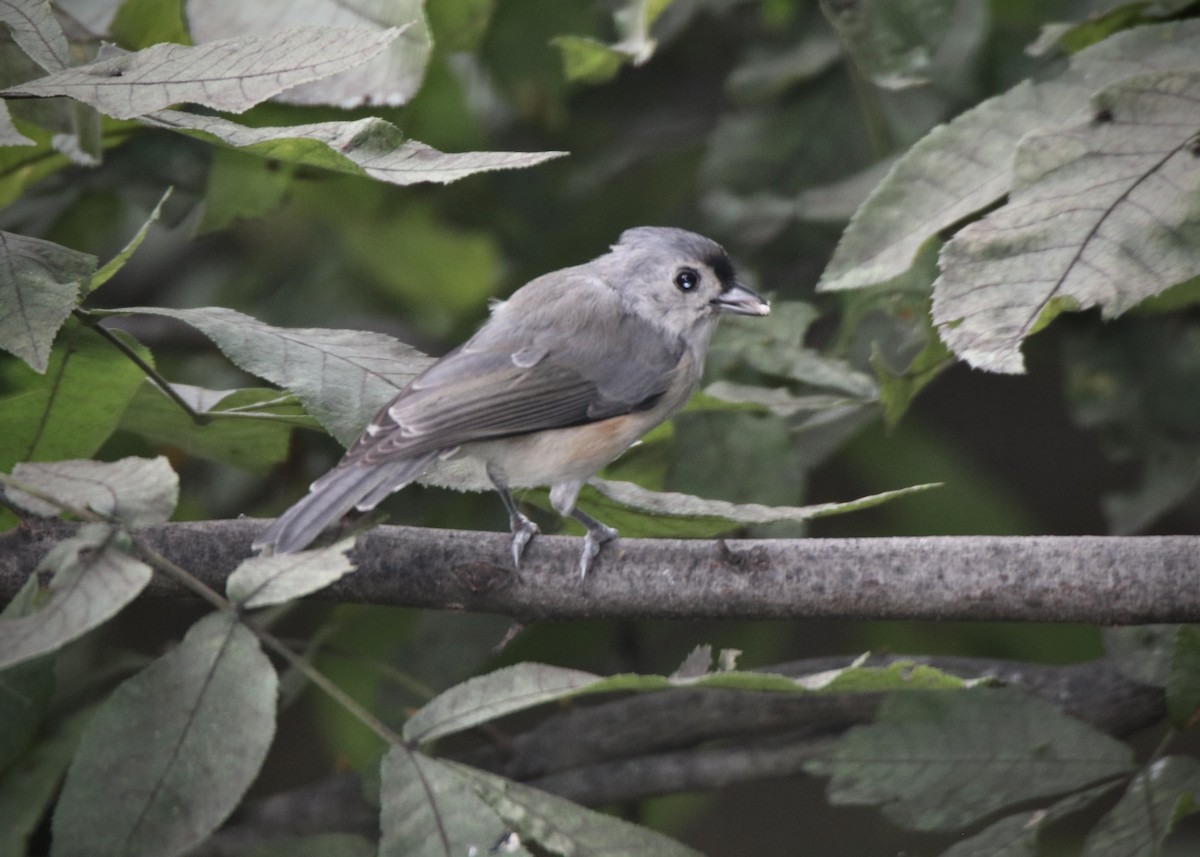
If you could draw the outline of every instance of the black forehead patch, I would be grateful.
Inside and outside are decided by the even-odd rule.
[[[714,272],[721,283],[724,291],[730,288],[735,284],[735,271],[732,263],[727,254],[722,249],[708,255],[704,260]]]

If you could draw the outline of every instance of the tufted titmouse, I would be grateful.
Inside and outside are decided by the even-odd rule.
[[[429,471],[464,459],[473,471],[473,487],[494,486],[509,513],[514,564],[518,566],[526,545],[539,528],[517,509],[509,488],[550,485],[550,502],[559,515],[570,515],[588,529],[578,569],[585,576],[601,545],[617,537],[617,532],[575,508],[576,496],[585,482],[648,431],[680,410],[700,381],[706,351],[720,312],[766,316],[770,304],[736,281],[732,265],[722,246],[700,235],[675,228],[641,227],[626,230],[609,252],[585,264],[542,275],[493,307],[490,318],[468,342],[438,360],[410,383],[378,413],[336,467],[313,483],[308,494],[269,526],[253,545],[282,553],[304,549],[326,526],[352,509],[371,510],[388,495]]]

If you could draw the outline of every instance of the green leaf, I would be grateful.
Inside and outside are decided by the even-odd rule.
[[[228,228],[240,220],[257,218],[276,210],[282,203],[296,172],[294,165],[222,146],[214,149],[204,197],[203,218],[197,230],[199,235]],[[171,111],[154,114],[160,116]]]
[[[109,27],[109,33],[122,47],[135,50],[161,43],[191,44],[184,18],[183,1],[174,0],[122,0]]]
[[[1200,21],[1187,21],[1141,27],[1121,33],[1072,57],[1069,70],[1055,79],[1034,84],[1028,81],[961,114],[952,121],[933,130],[902,157],[851,220],[821,280],[821,290],[857,288],[889,281],[909,268],[923,244],[930,237],[983,210],[1007,194],[1012,186],[1012,161],[1019,142],[1033,130],[1054,128],[1091,115],[1088,100],[1098,89],[1139,73],[1194,67],[1197,48],[1200,43]]]
[[[126,262],[138,248],[145,238],[151,225],[158,219],[162,208],[172,193],[172,188],[168,187],[146,220],[133,237],[116,256],[100,268],[92,278],[88,292],[93,292],[104,284],[122,268]]]
[[[450,767],[470,782],[483,801],[525,840],[532,841],[551,853],[561,855],[594,855],[598,857],[627,857],[632,854],[659,857],[700,857],[699,853],[655,831],[585,808],[559,797],[466,766],[450,763]]]
[[[1194,727],[1200,719],[1200,627],[1193,625],[1183,625],[1178,631],[1171,660],[1169,677],[1166,686],[1167,712],[1176,727],[1186,729]]]
[[[229,3],[222,0],[189,0],[187,14],[190,30],[197,43],[248,35],[270,37],[279,31],[281,22],[312,24],[324,29],[336,29],[357,33],[360,40],[373,40],[385,33],[401,31],[400,38],[387,39],[388,47],[372,58],[334,76],[321,75],[310,83],[289,88],[277,97],[276,101],[305,105],[327,105],[345,108],[367,105],[399,106],[408,102],[420,87],[432,48],[432,40],[424,14],[425,0],[388,0],[382,3],[371,0],[260,0],[254,3]]]
[[[52,11],[49,3],[44,0],[5,0],[0,6],[0,22],[6,24],[18,46],[48,72],[54,72],[65,68],[71,64],[67,40]]]
[[[1180,625],[1161,624],[1107,628],[1103,630],[1104,645],[1108,657],[1123,675],[1137,682],[1157,687],[1165,687],[1169,680],[1173,655]]]
[[[475,52],[481,47],[495,9],[495,0],[441,0],[427,5],[426,11],[436,42],[441,50],[449,52]]]
[[[433,360],[390,336],[369,332],[312,328],[282,328],[270,326],[242,313],[219,307],[177,310],[151,307],[135,307],[116,311],[123,314],[141,313],[171,317],[191,325],[213,340],[226,356],[242,369],[295,392],[309,413],[346,446],[356,439],[375,412]]]
[[[241,853],[241,857],[377,857],[377,847],[374,843],[360,836],[347,833],[320,833],[311,835],[282,837]]]
[[[46,373],[40,374],[14,361],[0,365],[0,386],[5,392],[0,398],[0,470],[8,470],[18,461],[52,460],[89,457],[95,453],[116,428],[127,405],[143,383],[144,375],[138,367],[97,335],[72,322],[65,329],[56,348],[52,349]],[[149,359],[149,353],[135,343],[130,346],[144,359]]]
[[[1152,762],[1147,770],[1138,773],[1116,806],[1092,829],[1084,844],[1083,857],[1137,857],[1162,854],[1164,841],[1183,817],[1197,812],[1200,808],[1200,763],[1191,757],[1169,756]]]
[[[226,589],[229,599],[243,609],[253,609],[281,603],[304,596],[321,589],[356,569],[346,554],[354,547],[354,537],[342,540],[328,547],[283,555],[254,557],[241,562],[227,580]]]
[[[142,385],[122,415],[119,427],[155,442],[186,453],[230,464],[253,473],[263,474],[287,456],[291,429],[298,426],[318,430],[320,424],[305,414],[296,399],[271,388],[250,388],[238,390],[209,390],[188,385],[173,384],[172,388],[193,406],[196,412],[211,419],[201,427],[174,401],[166,396],[157,385],[147,380]]]
[[[51,242],[5,232],[0,232],[0,317],[0,347],[21,358],[38,373],[46,372],[49,361],[51,344],[63,323],[76,305],[81,288],[85,287],[96,268],[97,260],[94,256],[74,251]]]
[[[0,667],[11,666],[52,652],[105,622],[140,594],[152,577],[151,568],[122,551],[115,532],[107,525],[90,524],[82,527],[77,535],[57,543],[37,567],[39,571],[53,572],[53,577],[36,610],[20,617],[0,618]]]
[[[291,87],[356,66],[385,49],[400,36],[403,28],[370,31],[311,26],[285,29],[266,37],[243,35],[193,47],[164,43],[130,54],[108,55],[87,64],[68,68],[0,92],[4,96],[50,97],[61,96],[71,97],[115,118],[135,118],[185,101],[232,112],[241,112]]]
[[[86,728],[54,816],[52,857],[138,857],[169,857],[183,853],[206,838],[230,814],[258,772],[274,733],[277,676],[253,634],[229,613],[215,613],[194,625],[177,648],[125,682],[102,704]]]
[[[48,710],[55,688],[54,664],[52,659],[46,658],[0,671],[0,724],[5,724],[0,734],[0,772],[4,771],[13,761],[28,749]],[[0,613],[0,636],[6,623],[26,617],[36,610],[35,603],[42,592],[35,574],[30,576]]]
[[[642,65],[652,57],[657,47],[657,42],[649,34],[650,27],[658,17],[670,4],[671,0],[624,0],[624,4],[614,10],[613,17],[619,40],[610,45],[588,37],[568,35],[554,38],[550,42],[562,52],[564,71],[567,80],[595,84],[610,81],[625,64]]]
[[[35,745],[0,775],[0,854],[22,855],[28,853],[29,839],[42,823],[50,806],[58,794],[63,777],[78,745],[80,737],[95,709],[89,707],[72,714],[46,730]]]
[[[448,183],[479,172],[529,167],[562,156],[565,152],[478,152],[444,153],[415,140],[407,140],[395,125],[374,117],[350,121],[338,121],[289,126],[251,128],[219,117],[163,110],[140,117],[143,124],[208,137],[266,158],[357,175],[366,175],[379,181],[402,186],[425,182]]]
[[[476,793],[471,783],[458,769],[403,746],[390,748],[382,760],[380,793],[381,817],[380,857],[457,857],[469,854],[487,855],[507,829],[495,812]],[[523,848],[514,853],[529,855]]]
[[[1092,100],[1093,115],[1057,129],[1027,135],[1018,147],[1008,204],[960,231],[941,251],[941,275],[934,285],[933,317],[947,346],[975,367],[1001,372],[1023,372],[1020,343],[1061,310],[1100,307],[1107,318],[1119,315],[1144,299],[1200,274],[1200,216],[1192,211],[1191,200],[1200,190],[1200,167],[1191,145],[1200,119],[1200,73],[1170,72],[1131,77],[1101,92]]]
[[[17,464],[13,471],[13,480],[42,494],[36,498],[14,487],[7,488],[6,493],[9,500],[36,514],[51,516],[60,514],[65,506],[90,509],[132,528],[144,527],[166,522],[173,515],[179,492],[178,477],[164,456],[151,459],[128,457],[115,462],[76,460]]]
[[[1085,788],[1128,771],[1133,763],[1129,747],[1066,715],[1052,705],[1015,691],[980,688],[945,694],[894,694],[885,699],[874,724],[851,728],[828,759],[812,761],[805,768],[812,773],[832,776],[827,793],[834,804],[878,804],[890,819],[906,827],[923,831],[954,831],[970,825],[1010,805]]]

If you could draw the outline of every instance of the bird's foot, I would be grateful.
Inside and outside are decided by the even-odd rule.
[[[534,536],[539,534],[540,530],[534,522],[524,515],[515,511],[510,517],[510,526],[512,533],[512,553],[515,570],[520,571],[521,560],[526,546]]]
[[[618,538],[617,530],[593,520],[588,528],[584,541],[583,551],[580,557],[579,566],[581,580],[585,579],[589,571],[593,561],[598,555],[603,545]]]

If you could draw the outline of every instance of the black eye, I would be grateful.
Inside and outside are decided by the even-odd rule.
[[[699,284],[700,280],[700,276],[698,272],[689,268],[684,268],[677,273],[674,280],[675,285],[683,292],[689,292],[695,289]]]

